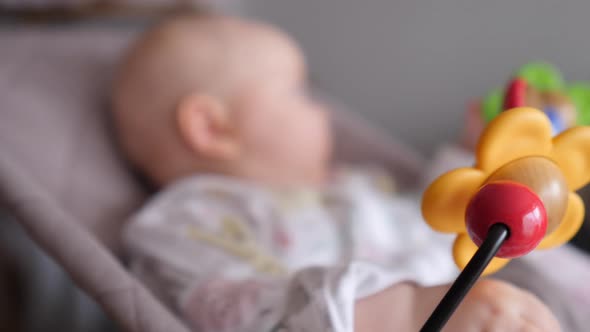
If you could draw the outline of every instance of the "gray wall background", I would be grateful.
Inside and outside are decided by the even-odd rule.
[[[461,129],[463,112],[468,101],[505,82],[513,69],[531,60],[540,59],[553,62],[560,67],[568,79],[590,80],[590,0],[580,0],[350,0],[245,0],[247,5],[242,6],[248,14],[277,24],[294,36],[302,45],[308,57],[313,77],[326,91],[338,97],[371,120],[378,123],[394,135],[424,152],[431,152],[439,142],[448,141],[458,136]]]

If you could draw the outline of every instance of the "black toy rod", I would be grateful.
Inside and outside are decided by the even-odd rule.
[[[419,332],[437,332],[441,330],[447,322],[468,292],[473,286],[482,273],[501,247],[504,242],[509,236],[509,228],[504,224],[498,223],[491,226],[488,232],[487,237],[463,270],[459,275],[451,287],[442,299],[422,328]]]

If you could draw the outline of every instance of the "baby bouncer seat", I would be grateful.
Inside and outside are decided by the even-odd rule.
[[[126,332],[186,332],[188,328],[126,270],[119,235],[122,224],[128,215],[141,204],[149,192],[126,165],[114,141],[108,116],[110,81],[121,53],[143,25],[114,22],[100,22],[53,25],[26,25],[10,21],[0,26],[0,207],[21,224],[30,238],[60,265],[77,285],[100,305],[109,316]],[[382,165],[393,174],[400,186],[412,185],[419,178],[423,164],[421,157],[357,115],[336,106],[333,114],[337,159],[345,161],[371,161]]]

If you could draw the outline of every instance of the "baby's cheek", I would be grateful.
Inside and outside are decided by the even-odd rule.
[[[254,152],[263,153],[274,155],[290,147],[285,144],[298,137],[294,137],[293,122],[287,118],[270,113],[263,117],[261,116],[255,119],[251,119],[248,126],[245,131],[245,139],[246,143]]]

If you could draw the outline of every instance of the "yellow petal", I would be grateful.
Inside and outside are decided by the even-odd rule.
[[[556,230],[546,236],[541,242],[538,247],[538,249],[545,249],[561,245],[567,242],[575,235],[582,225],[584,217],[584,203],[578,194],[574,193],[569,193],[568,206],[566,210],[565,215],[561,223]]]
[[[424,193],[422,203],[422,213],[427,223],[435,230],[440,232],[453,233],[465,232],[465,211],[468,203],[471,198],[484,181],[486,176],[482,171],[472,168],[461,168],[450,171],[435,180]]]
[[[544,113],[538,110],[531,108],[514,108],[501,113],[495,120],[491,122],[481,136],[476,152],[477,162],[477,167],[488,173],[513,160],[526,156],[548,156],[551,150],[552,144],[552,130],[550,121]]]
[[[469,234],[463,233],[456,238],[454,243],[453,250],[453,256],[456,263],[459,268],[463,270],[469,261],[474,255],[478,248],[468,235]],[[511,260],[508,259],[494,257],[484,271],[482,275],[487,275],[493,273],[497,271],[503,267]]]
[[[553,139],[553,149],[551,157],[559,166],[562,170],[567,180],[570,190],[574,191],[582,187],[590,181],[590,127],[582,126],[567,130]]]

